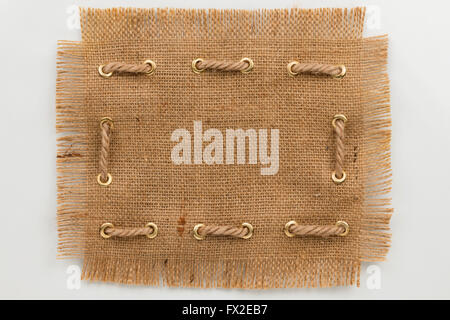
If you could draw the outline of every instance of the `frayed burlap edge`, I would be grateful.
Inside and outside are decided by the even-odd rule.
[[[387,36],[363,39],[362,79],[361,98],[364,105],[364,117],[365,129],[362,172],[365,182],[365,202],[360,233],[360,261],[342,261],[338,264],[322,259],[304,261],[300,259],[245,259],[217,261],[169,261],[162,259],[155,261],[131,260],[122,261],[93,258],[84,256],[84,232],[87,218],[86,203],[86,182],[87,122],[82,113],[85,88],[85,64],[81,42],[62,41],[58,43],[57,82],[57,96],[56,100],[58,144],[57,159],[57,173],[58,207],[57,211],[59,243],[58,248],[59,256],[65,258],[84,257],[83,271],[83,280],[108,281],[131,284],[160,285],[189,287],[266,288],[293,287],[321,287],[359,285],[361,261],[383,261],[390,247],[389,223],[392,210],[389,196],[391,181],[390,154],[390,123],[389,84],[387,72]],[[363,24],[355,21],[364,17],[364,9],[357,8],[350,11],[337,9],[303,10],[310,15],[321,14],[338,25],[343,22],[354,21],[353,32],[362,32],[358,26]],[[132,9],[112,9],[114,14],[137,13]],[[202,16],[205,10],[185,11],[192,16]],[[164,17],[172,10],[157,10]],[[234,10],[228,13],[234,16],[239,14]],[[249,12],[243,10],[242,15],[249,16]],[[174,9],[173,13],[180,15],[180,11]],[[227,10],[220,10],[221,14],[227,14]],[[317,35],[327,38],[333,35]]]
[[[313,260],[278,258],[274,259],[261,259],[241,258],[225,260],[203,261],[182,259],[178,260],[156,260],[152,261],[133,259],[118,260],[114,258],[102,259],[88,257],[84,259],[82,278],[87,280],[158,286],[213,288],[217,287],[228,288],[259,289],[312,287],[322,287],[345,286],[359,284],[360,262],[342,260],[337,263],[335,259],[319,259]]]
[[[364,39],[362,66],[362,96],[364,121],[363,160],[362,172],[365,183],[364,194],[365,192],[363,215],[361,220],[360,239],[360,260],[371,262],[384,261],[390,246],[389,224],[392,212],[390,195],[391,187],[391,156],[390,152],[391,128],[390,94],[387,67],[388,37],[382,36]]]
[[[85,66],[81,42],[58,41],[57,64],[56,99],[56,127],[58,136],[57,141],[57,200],[58,206],[57,211],[58,233],[59,238],[58,251],[60,257],[82,257],[84,249],[84,229],[87,216],[86,204],[87,160],[87,122],[83,115],[85,84]]]

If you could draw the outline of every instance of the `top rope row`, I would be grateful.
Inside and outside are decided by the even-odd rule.
[[[252,59],[248,58],[244,58],[239,61],[230,61],[210,60],[198,58],[192,61],[191,66],[192,71],[197,74],[200,74],[205,71],[234,72],[240,72],[244,74],[249,73],[254,69],[254,63]],[[340,79],[344,78],[347,72],[345,65],[333,65],[317,63],[301,63],[297,61],[293,61],[287,64],[287,71],[290,76],[296,76],[302,74],[308,74],[329,76],[336,79]],[[111,62],[98,66],[98,71],[101,76],[105,78],[109,78],[114,74],[126,73],[152,75],[156,70],[156,63],[151,60],[146,60],[141,64],[130,64],[119,62]]]

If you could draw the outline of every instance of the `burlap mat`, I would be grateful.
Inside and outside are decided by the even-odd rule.
[[[136,284],[178,286],[260,288],[351,285],[359,283],[360,261],[382,261],[389,247],[390,200],[386,197],[390,187],[390,122],[389,85],[386,71],[387,37],[363,38],[364,9],[273,10],[91,9],[81,9],[82,42],[63,41],[59,43],[57,92],[58,168],[58,194],[59,252],[63,257],[83,257],[83,279]],[[170,156],[175,143],[170,140],[175,129],[185,128],[193,135],[194,121],[202,121],[203,131],[214,127],[225,135],[226,129],[279,129],[279,169],[274,175],[261,175],[262,164],[174,164]],[[332,225],[342,219],[351,226],[347,237],[287,237],[282,230],[290,219],[308,225]],[[335,185],[329,177],[334,168],[335,140],[331,120],[337,113],[344,113],[349,119],[345,129],[345,169],[348,179],[341,185]],[[249,56],[255,63],[254,70],[248,74],[220,72],[193,73],[190,68],[192,60],[199,57],[235,61]],[[348,75],[341,80],[315,75],[289,77],[285,66],[292,60],[346,65]],[[240,226],[244,221],[254,225],[254,235],[247,240],[230,237],[211,237],[199,242],[192,237],[192,229],[197,223]],[[114,121],[109,168],[114,180],[106,189],[98,185],[100,139],[99,120],[110,116]],[[113,61],[139,63],[147,59],[154,60],[158,68],[153,76],[126,74],[105,79],[99,76],[97,66]],[[157,238],[137,237],[102,239],[98,228],[107,221],[124,227],[141,227],[150,221],[158,224],[159,232]]]

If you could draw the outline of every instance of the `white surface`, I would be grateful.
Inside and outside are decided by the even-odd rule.
[[[0,0],[0,59],[1,63],[0,138],[1,145],[0,170],[0,298],[64,298],[210,299],[294,299],[329,298],[333,299],[450,298],[450,252],[449,248],[450,212],[449,208],[450,188],[450,107],[450,89],[449,85],[450,57],[448,35],[450,28],[450,1],[287,1],[199,1],[79,1],[69,0],[47,1]],[[55,111],[56,43],[58,39],[79,40],[81,31],[73,27],[73,6],[77,5],[97,7],[126,6],[144,7],[243,8],[307,7],[371,5],[369,35],[390,33],[389,68],[392,96],[393,136],[392,153],[394,180],[393,193],[395,212],[392,220],[393,238],[392,246],[386,262],[378,264],[381,278],[381,289],[370,289],[366,283],[369,275],[366,270],[369,264],[363,265],[361,288],[299,289],[256,291],[213,289],[209,290],[156,288],[82,282],[80,289],[69,289],[67,271],[76,270],[81,261],[56,260],[56,228]]]

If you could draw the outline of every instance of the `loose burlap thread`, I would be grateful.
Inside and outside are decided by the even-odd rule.
[[[242,288],[321,287],[358,284],[361,261],[383,261],[389,247],[390,191],[390,114],[388,77],[386,72],[387,36],[363,38],[364,9],[197,10],[171,9],[117,9],[80,9],[82,42],[60,41],[58,54],[57,109],[58,153],[57,157],[59,253],[63,257],[81,257],[84,261],[82,277],[89,280],[151,285]],[[275,176],[260,175],[261,165],[175,165],[171,160],[171,133],[182,127],[193,133],[193,121],[202,121],[203,129],[215,128],[224,133],[227,128],[279,129],[279,171]],[[313,238],[287,238],[282,229],[289,220],[308,225],[333,225],[340,220],[346,221],[352,229],[346,237]],[[334,115],[344,113],[349,120],[345,128],[345,169],[348,179],[339,186],[330,179],[334,166],[335,142],[331,121]],[[285,66],[293,60],[346,65],[348,75],[341,80],[315,75],[289,77]],[[234,62],[248,56],[256,64],[249,74],[219,72],[193,73],[190,68],[192,60],[200,57]],[[192,228],[197,224],[241,226],[244,221],[254,226],[254,235],[248,240],[226,237],[215,237],[197,241],[192,236]],[[100,138],[99,120],[109,116],[115,121],[107,165],[114,182],[107,187],[98,186]],[[139,64],[148,59],[154,60],[158,68],[152,76],[125,74],[115,75],[107,79],[100,77],[97,71],[99,65],[116,61],[133,64]],[[102,239],[98,229],[106,221],[124,227],[144,227],[149,221],[158,224],[159,232],[156,238],[137,237]]]

